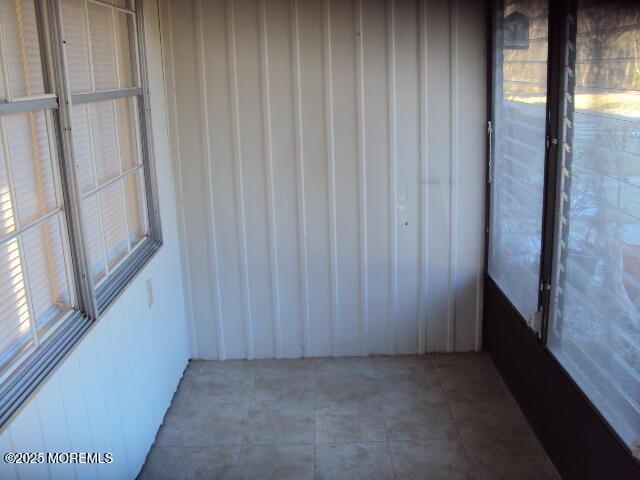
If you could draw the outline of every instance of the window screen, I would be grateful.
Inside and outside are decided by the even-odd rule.
[[[491,206],[488,272],[523,316],[527,319],[537,310],[540,266],[544,169],[547,86],[548,6],[545,0],[506,1],[496,13],[496,27],[494,34],[492,148],[490,175]]]
[[[549,341],[550,348],[615,429],[628,444],[638,446],[640,441],[640,4],[632,2],[610,3],[579,1],[576,21],[571,22],[564,102],[564,136],[555,257],[555,273]]]
[[[0,370],[4,370],[16,357],[34,350],[74,307],[72,280],[65,216],[60,188],[59,157],[54,119],[51,111],[34,101],[50,91],[46,84],[46,64],[36,17],[36,5],[33,1],[15,1],[1,0],[0,5],[1,33],[2,94],[5,104],[19,105],[18,111],[0,116],[0,280]]]

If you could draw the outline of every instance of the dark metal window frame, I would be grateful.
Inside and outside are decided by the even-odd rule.
[[[493,0],[489,5],[487,13],[488,36],[487,49],[488,80],[487,89],[487,114],[488,136],[486,159],[486,172],[485,253],[484,272],[486,277],[491,280],[493,287],[499,291],[510,306],[513,313],[527,328],[536,339],[537,343],[579,392],[585,401],[606,426],[616,440],[636,463],[640,465],[640,460],[635,456],[630,447],[609,424],[592,401],[558,361],[547,346],[548,329],[550,320],[553,280],[556,249],[556,234],[559,217],[557,210],[562,171],[560,167],[561,155],[561,147],[565,141],[563,123],[565,113],[564,90],[571,80],[567,78],[568,69],[575,60],[575,52],[570,53],[569,42],[576,44],[577,0],[548,0],[549,10],[547,77],[546,138],[542,216],[541,252],[539,282],[538,308],[540,315],[540,331],[534,331],[529,323],[517,310],[491,277],[488,267],[489,255],[491,207],[491,179],[492,157],[495,139],[492,134],[492,127],[494,119],[494,94],[493,87],[496,46],[494,32],[496,25],[496,12],[503,2],[499,0]],[[540,392],[541,395],[552,395],[552,392]]]
[[[36,0],[39,23],[44,22],[49,39],[40,39],[52,63],[53,78],[49,79],[56,93],[41,98],[11,102],[0,102],[0,115],[38,109],[52,110],[56,136],[62,195],[62,208],[65,214],[73,276],[70,280],[75,287],[76,303],[74,310],[26,359],[20,359],[0,385],[0,429],[4,428],[24,403],[63,360],[78,342],[162,246],[162,238],[150,114],[150,104],[142,0],[135,0],[135,9],[129,10],[136,18],[136,44],[139,73],[139,87],[86,94],[71,94],[65,62],[61,7],[60,0]],[[147,236],[97,289],[93,285],[80,208],[80,192],[74,160],[71,105],[125,97],[137,98],[137,107],[142,158],[142,168],[149,230]],[[41,3],[46,1],[48,8],[40,8]],[[90,0],[102,4],[101,0]]]

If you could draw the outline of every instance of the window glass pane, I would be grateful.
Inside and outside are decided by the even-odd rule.
[[[38,29],[34,0],[0,0],[0,13],[2,17],[3,37],[6,53],[7,66],[12,97],[17,97],[37,95],[45,93]]]
[[[74,159],[77,171],[79,185],[82,193],[87,193],[96,187],[95,170],[91,150],[91,139],[89,122],[88,105],[77,105],[72,107],[73,149],[74,147]]]
[[[15,207],[11,192],[7,168],[8,166],[5,158],[4,147],[2,139],[0,137],[0,239],[15,230]]]
[[[71,91],[75,93],[92,91],[89,55],[87,19],[87,3],[83,0],[62,0],[63,31],[66,44],[65,50],[68,73]]]
[[[71,308],[69,287],[60,227],[60,219],[58,214],[23,234],[24,253],[36,325],[40,333]]]
[[[29,345],[32,341],[32,337],[24,278],[20,258],[18,241],[15,237],[10,239],[1,241],[0,246],[0,278],[3,278],[0,289],[0,368],[4,367],[11,359]]]
[[[120,166],[116,135],[115,114],[113,101],[107,101],[89,104],[90,118],[90,125],[92,136],[98,182],[101,185],[120,174]]]
[[[108,7],[92,3],[88,3],[88,9],[89,23],[91,38],[91,48],[96,90],[109,90],[117,88],[115,49],[114,28],[113,9]]]
[[[43,111],[8,115],[4,117],[11,168],[20,221],[23,226],[34,221],[57,207],[52,160],[48,134],[47,117]]]
[[[136,57],[134,47],[135,43],[134,16],[120,11],[116,11],[117,41],[118,60],[120,83],[120,88],[134,87],[137,83],[136,78],[136,70],[135,61]]]
[[[100,196],[103,226],[108,264],[111,269],[127,252],[128,241],[127,240],[127,226],[125,222],[125,208],[123,196],[123,188],[122,181],[118,180],[101,191]]]
[[[140,163],[137,139],[137,113],[136,102],[137,98],[131,97],[116,100],[116,105],[118,116],[118,122],[119,140],[122,163],[122,167],[124,171],[128,171]]]
[[[74,146],[76,153],[76,163],[85,198],[84,212],[87,235],[91,237],[90,243],[100,243],[91,247],[92,273],[96,284],[105,279],[138,242],[148,235],[148,219],[138,134],[137,97],[128,97],[119,99],[74,106]],[[93,186],[91,154],[92,148],[98,177],[97,186]],[[97,196],[92,192],[96,187],[99,192]]]
[[[125,177],[125,191],[127,207],[127,216],[129,227],[129,242],[132,247],[148,234],[147,223],[146,209],[143,185],[142,171],[140,169],[135,172]]]
[[[567,173],[561,178],[555,260],[555,273],[549,345],[560,361],[624,440],[631,445],[640,441],[640,49],[640,5],[636,2],[600,3],[581,1],[578,6],[574,59],[570,54],[568,65],[569,72],[565,98],[565,143],[561,160]]]
[[[103,237],[100,216],[100,211],[98,207],[98,194],[96,192],[82,201],[83,224],[86,249],[87,247],[92,279],[97,284],[106,274]]]
[[[527,320],[537,309],[541,244],[543,187],[545,148],[545,127],[548,30],[548,8],[546,0],[524,0],[505,3],[504,11],[497,11],[495,39],[496,48],[494,52],[493,123],[489,273]]]

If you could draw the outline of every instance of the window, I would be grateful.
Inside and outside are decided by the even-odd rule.
[[[640,457],[640,236],[640,3],[579,0],[552,3],[547,0],[507,0],[497,3],[493,29],[492,134],[490,154],[490,196],[488,273],[518,312],[612,427],[633,455]]]
[[[0,307],[0,424],[6,420],[37,383],[109,304],[161,244],[147,113],[144,50],[139,41],[141,26],[141,7],[126,0],[0,0]]]
[[[637,2],[603,3],[579,1],[576,22],[570,22],[563,103],[563,145],[561,158],[554,268],[555,275],[548,346],[626,443],[638,447],[640,439],[640,6]]]
[[[100,288],[136,250],[149,233],[145,196],[138,110],[142,92],[140,85],[136,43],[136,23],[133,11],[105,3],[77,0],[62,0],[62,27],[66,42],[66,52],[70,82],[74,158],[77,169],[83,225],[88,244],[90,272],[95,288]]]
[[[524,317],[528,320],[538,308],[538,299],[542,226],[542,205],[544,181],[546,109],[547,95],[548,5],[544,0],[505,1],[504,8],[496,11],[494,38],[492,149],[490,181],[491,206],[488,272]]]

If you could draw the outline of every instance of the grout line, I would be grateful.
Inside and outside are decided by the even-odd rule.
[[[449,397],[446,391],[440,387],[443,392],[449,414],[452,420],[457,433],[457,439],[462,447],[463,452],[466,460],[469,471],[472,475],[476,474],[475,470],[472,465],[470,456],[468,452],[459,427],[458,422],[453,415],[451,408]],[[434,362],[434,356],[430,360],[435,373],[437,379],[438,385],[442,385],[440,373],[438,373],[438,369]]]

